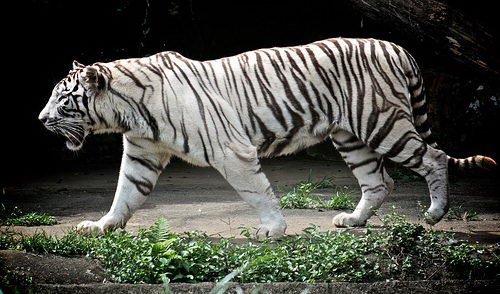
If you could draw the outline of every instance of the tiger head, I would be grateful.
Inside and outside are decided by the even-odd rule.
[[[86,136],[91,133],[96,129],[97,125],[95,118],[96,117],[94,100],[105,85],[105,81],[103,75],[99,73],[98,68],[94,66],[85,66],[75,61],[73,61],[73,68],[66,77],[59,82],[53,90],[48,102],[39,115],[39,119],[47,129],[57,134],[63,135],[67,138],[66,145],[68,149],[75,151],[79,150],[82,146]]]

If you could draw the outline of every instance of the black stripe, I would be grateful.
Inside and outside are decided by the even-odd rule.
[[[288,129],[288,126],[284,117],[282,109],[280,107],[276,101],[272,93],[267,87],[259,76],[257,72],[257,68],[256,71],[256,75],[258,82],[258,83],[261,88],[261,92],[265,101],[266,101],[267,107],[271,109],[272,110],[271,112],[273,116],[277,119],[284,129]]]
[[[380,192],[382,190],[387,190],[387,188],[385,184],[379,184],[379,185],[365,189],[362,190],[363,195],[364,194],[368,192],[373,193]]]
[[[132,145],[138,148],[141,148],[142,150],[143,147],[131,141],[128,137],[124,136],[126,141]]]
[[[424,104],[418,107],[413,109],[413,115],[416,119],[417,116],[421,116],[426,114],[427,112],[427,105],[425,102]]]
[[[183,145],[184,151],[185,154],[189,153],[190,149],[189,144],[189,137],[186,130],[185,126],[184,117],[183,113],[182,112],[181,119],[181,129],[183,136],[184,141]]]
[[[349,166],[351,170],[355,170],[355,169],[363,166],[368,165],[372,163],[376,163],[378,168],[379,162],[379,161],[377,157],[373,157],[361,161],[357,163],[348,163]]]
[[[201,97],[194,87],[190,80],[187,76],[185,72],[180,68],[180,66],[174,63],[174,64],[183,76],[185,80],[188,84],[192,91],[197,101],[199,111],[200,115],[201,116],[204,123],[206,129],[207,121],[206,123],[205,108]]]
[[[125,177],[136,186],[136,188],[139,192],[145,196],[148,195],[152,192],[153,188],[153,184],[149,179],[142,177],[142,180],[137,179],[132,176],[125,173]]]
[[[259,117],[255,114],[253,114],[258,124],[262,134],[264,138],[264,141],[260,144],[258,148],[258,152],[261,154],[265,153],[273,142],[276,140],[276,136],[273,132],[268,129]]]
[[[136,162],[145,167],[151,171],[158,173],[163,170],[163,167],[161,165],[157,164],[150,160],[145,158],[142,158],[130,155],[131,154],[127,154],[127,155],[132,161]]]
[[[116,64],[116,69],[123,73],[126,76],[133,80],[136,85],[143,90],[140,102],[138,103],[134,101],[137,106],[140,113],[145,119],[152,132],[153,138],[155,141],[159,141],[159,129],[158,124],[155,118],[151,114],[147,108],[143,103],[145,97],[146,89],[150,87],[154,93],[152,86],[147,85],[143,85],[137,77],[125,67],[119,64]]]
[[[427,150],[427,145],[422,143],[419,148],[415,149],[413,154],[412,157],[409,158],[401,163],[407,167],[410,168],[416,168],[420,167],[423,163],[423,157]],[[409,163],[412,159],[416,159],[415,163],[413,165],[409,165]]]
[[[278,65],[276,61],[265,51],[263,51],[268,57],[275,71],[276,75],[282,84],[283,86],[283,90],[285,91],[285,95],[287,98],[292,104],[294,108],[302,113],[306,112],[305,111],[302,106],[298,100],[295,96],[285,75],[281,70]]]
[[[302,70],[300,68],[295,61],[287,49],[285,52],[289,62],[293,69],[300,74],[300,76],[304,79],[306,79],[306,77]]]
[[[423,134],[429,131],[430,129],[430,125],[429,125],[427,120],[425,121],[421,124],[419,125],[415,125],[415,127],[417,131],[419,134]]]
[[[210,164],[210,160],[209,159],[208,154],[204,140],[202,135],[200,131],[201,130],[198,130],[198,134],[201,140],[204,153],[204,157],[206,162],[209,164]]]
[[[303,119],[301,115],[292,110],[288,103],[285,103],[285,107],[286,106],[289,113],[292,117],[292,123],[293,127],[289,130],[283,141],[282,141],[278,144],[276,146],[270,155],[271,156],[275,156],[280,155],[285,148],[292,142],[293,138],[305,124]]]
[[[373,137],[373,138],[369,140],[368,144],[372,149],[376,150],[380,145],[383,140],[389,135],[393,128],[396,121],[399,119],[400,115],[398,110],[393,110],[382,126]]]
[[[340,145],[336,147],[337,151],[342,152],[348,153],[353,151],[362,149],[363,148],[367,146],[365,144],[360,142],[361,143],[345,146],[347,145]]]

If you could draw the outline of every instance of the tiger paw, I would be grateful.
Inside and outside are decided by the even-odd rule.
[[[435,209],[433,210],[429,209],[425,214],[425,222],[430,225],[434,225],[440,221],[446,213],[446,211],[442,209]]]
[[[120,226],[121,222],[117,221],[112,217],[105,216],[98,221],[84,221],[77,225],[77,231],[86,234],[92,234],[101,235],[109,231],[114,230],[119,227],[124,227],[124,224]]]
[[[256,232],[256,239],[258,240],[262,240],[267,238],[276,239],[277,239],[285,235],[286,227],[286,223],[276,225],[260,224]]]
[[[83,234],[94,235],[101,235],[105,233],[104,227],[99,222],[89,221],[83,221],[77,225],[77,231],[83,233]]]
[[[333,225],[337,227],[348,227],[363,226],[366,224],[366,220],[363,220],[358,217],[357,217],[352,214],[350,214],[343,212],[334,217],[332,221]]]

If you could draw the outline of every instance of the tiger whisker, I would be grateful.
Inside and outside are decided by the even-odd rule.
[[[65,126],[65,129],[76,132],[81,132],[84,131],[80,128],[79,128],[72,126]]]
[[[83,128],[79,126],[69,122],[61,120],[56,120],[54,124],[49,126],[50,129],[57,134],[61,135],[67,138],[71,144],[76,145],[80,145],[83,141],[84,137]]]
[[[79,138],[79,134],[74,132],[73,130],[67,129],[66,128],[66,132],[72,139],[73,137],[76,141],[80,141]]]

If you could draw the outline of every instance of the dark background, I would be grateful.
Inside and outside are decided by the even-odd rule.
[[[443,49],[399,31],[396,26],[366,18],[345,0],[333,1],[237,1],[225,2],[196,0],[188,1],[122,0],[96,1],[31,0],[27,1],[16,1],[16,7],[3,10],[6,18],[13,13],[13,18],[4,24],[3,45],[8,52],[4,57],[4,70],[10,77],[1,84],[10,92],[2,97],[2,180],[2,186],[20,183],[41,174],[96,163],[119,163],[121,155],[121,135],[102,135],[89,137],[81,152],[75,153],[65,149],[64,140],[46,131],[37,119],[38,114],[46,103],[55,84],[67,74],[74,59],[84,64],[133,57],[140,57],[167,50],[177,51],[188,58],[202,60],[213,59],[263,47],[297,45],[332,37],[366,37],[384,39],[402,45],[415,57],[423,71],[429,95],[431,125],[440,145],[452,156],[479,154],[488,155],[498,159],[500,146],[497,142],[500,123],[500,82],[497,76],[486,74],[447,56]],[[497,9],[492,6],[493,1],[447,1],[455,8],[488,29],[498,41]],[[470,105],[475,103],[480,106],[476,110]]]

